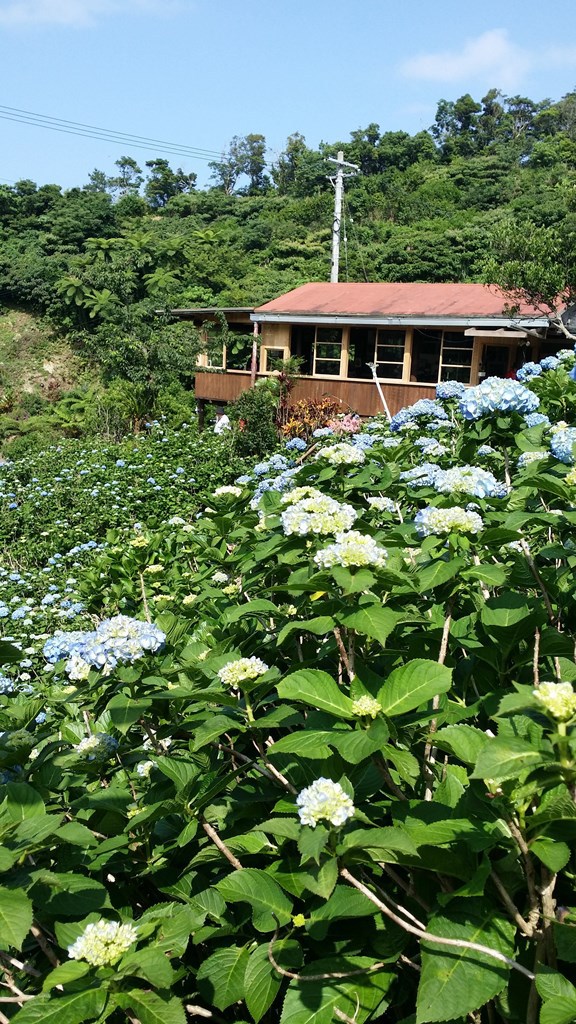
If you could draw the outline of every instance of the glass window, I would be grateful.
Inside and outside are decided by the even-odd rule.
[[[376,353],[377,376],[381,378],[396,379],[402,379],[403,371],[405,344],[405,330],[378,330]]]
[[[317,327],[314,351],[314,373],[320,375],[333,375],[337,377],[340,373],[342,344],[342,330],[338,328],[331,328]]]
[[[439,378],[440,357],[442,342],[442,331],[416,328],[414,329],[411,375],[411,380],[424,383],[437,383]]]
[[[349,337],[348,378],[361,379],[371,379],[372,373],[368,364],[375,362],[376,328],[351,327]]]
[[[440,380],[445,381],[454,380],[463,383],[470,383],[470,377],[472,360],[473,338],[465,336],[463,332],[445,332],[443,334],[440,364]]]
[[[361,328],[351,327],[350,332],[348,372],[348,378],[365,379],[371,379],[372,373],[369,364],[376,363],[378,377],[390,379],[402,379],[405,347],[405,330],[377,330],[373,328]]]
[[[229,325],[228,332],[228,338],[226,344],[226,369],[249,370],[251,365],[253,341],[253,329],[248,325]]]
[[[277,366],[284,361],[284,350],[281,348],[266,348],[266,367],[269,372],[279,367]]]
[[[291,356],[298,357],[300,361],[300,366],[299,373],[308,376],[312,374],[313,357],[315,337],[315,327],[304,325],[293,325],[291,331],[291,343],[290,352]]]
[[[432,329],[415,329],[414,333],[411,374],[411,380],[424,383],[435,383],[442,381],[454,380],[465,384],[470,382],[474,338],[465,336],[464,332]]]
[[[218,351],[208,352],[207,357],[207,366],[215,368],[224,368],[224,347],[222,346]]]

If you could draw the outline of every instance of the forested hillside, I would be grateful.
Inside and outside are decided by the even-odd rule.
[[[194,175],[172,168],[163,157],[148,161],[142,170],[131,156],[121,157],[112,174],[95,169],[86,184],[64,191],[56,184],[39,184],[26,180],[0,187],[0,306],[40,315],[99,367],[105,381],[123,377],[153,394],[173,380],[188,383],[198,339],[189,324],[177,324],[157,312],[179,306],[256,305],[306,281],[329,279],[333,195],[328,158],[342,149],[347,160],[359,166],[359,174],[346,180],[346,240],[342,247],[341,276],[350,280],[457,281],[498,280],[494,265],[487,270],[488,257],[514,258],[523,267],[522,239],[539,248],[538,256],[560,264],[560,282],[571,279],[576,219],[576,91],[556,101],[505,96],[495,88],[479,101],[467,94],[454,101],[440,100],[433,126],[416,134],[384,131],[375,123],[351,132],[350,138],[310,147],[298,132],[289,137],[284,150],[270,163],[264,136],[255,134],[234,138],[219,162],[211,163],[211,187],[198,191]]]

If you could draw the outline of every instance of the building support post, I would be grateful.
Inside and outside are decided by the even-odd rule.
[[[250,386],[253,387],[256,381],[256,375],[258,355],[258,338],[259,334],[258,323],[254,321],[253,331],[252,352],[251,359],[250,382]]]

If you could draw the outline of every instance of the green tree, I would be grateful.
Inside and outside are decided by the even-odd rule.
[[[193,192],[196,186],[197,175],[193,172],[188,174],[179,167],[176,171],[172,170],[167,160],[162,158],[146,161],[146,167],[150,169],[144,188],[144,195],[151,209],[163,209],[173,196]]]
[[[101,170],[95,168],[89,175],[89,179],[88,184],[84,186],[84,190],[88,192],[96,193],[100,192],[107,193],[111,191],[110,180],[108,176]]]
[[[136,161],[132,158],[128,156],[123,156],[114,163],[118,170],[118,174],[109,179],[109,186],[116,197],[121,197],[125,195],[138,194],[143,181],[142,172]]]
[[[476,102],[468,92],[454,101],[440,100],[437,109],[435,121],[430,130],[440,147],[445,158],[449,159],[454,155],[470,155],[475,151],[478,126],[478,116],[483,108]]]
[[[234,136],[227,151],[222,157],[220,161],[209,162],[216,188],[222,190],[225,194],[230,195],[234,192],[239,179],[243,176],[248,177],[248,184],[245,190],[245,194],[252,195],[266,190],[269,184],[269,180],[265,173],[266,163],[266,145],[265,136],[258,134],[250,134],[244,137]]]
[[[491,233],[488,251],[492,254],[484,266],[484,279],[489,283],[498,285],[509,297],[511,307],[519,307],[523,302],[534,306],[550,317],[559,329],[567,333],[570,338],[575,337],[565,326],[566,312],[576,301],[576,220],[572,217],[566,219],[560,227],[542,227],[528,220],[520,221],[509,218],[504,219]]]

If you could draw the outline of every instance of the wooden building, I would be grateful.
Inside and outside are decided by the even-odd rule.
[[[480,284],[358,283],[310,283],[295,289],[259,307],[221,310],[229,326],[229,342],[221,353],[200,356],[195,390],[199,401],[223,404],[233,400],[257,378],[272,373],[277,362],[292,355],[301,358],[300,378],[293,393],[293,399],[332,397],[342,402],[342,409],[368,416],[383,411],[369,364],[373,364],[392,413],[422,397],[434,397],[437,382],[455,379],[467,385],[475,385],[487,376],[508,376],[524,363],[554,353],[566,343],[561,335],[552,331],[547,315],[527,305],[511,312],[502,291]],[[174,310],[174,314],[201,324],[216,316],[216,310]]]

